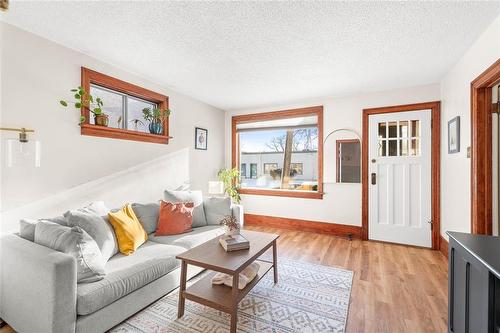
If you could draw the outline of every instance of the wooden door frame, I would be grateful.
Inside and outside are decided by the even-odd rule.
[[[471,179],[471,233],[492,235],[492,123],[491,97],[492,92],[491,88],[500,81],[500,58],[497,61],[477,77],[471,84]]]
[[[363,115],[362,154],[362,239],[368,240],[369,203],[368,180],[368,171],[369,121],[369,116],[379,114],[401,112],[431,109],[431,200],[432,232],[432,249],[438,250],[440,245],[440,126],[440,101],[434,101],[432,102],[420,103],[403,105],[384,107],[364,109]]]

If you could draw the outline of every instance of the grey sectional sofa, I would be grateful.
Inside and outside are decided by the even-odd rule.
[[[178,287],[180,278],[180,263],[174,256],[222,234],[223,229],[215,225],[208,225],[192,229],[190,233],[172,236],[155,237],[152,233],[147,242],[143,245],[131,256],[116,254],[105,265],[106,275],[104,279],[96,282],[77,284],[76,267],[75,259],[71,256],[34,243],[13,234],[2,236],[0,240],[0,316],[18,332],[56,333],[77,332],[104,332]],[[234,204],[231,209],[233,215],[243,225],[243,208]],[[200,273],[202,269],[191,266],[188,270],[188,279]]]

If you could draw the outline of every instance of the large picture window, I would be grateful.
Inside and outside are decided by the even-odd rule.
[[[240,192],[244,194],[273,195],[312,198],[322,198],[322,128],[323,110],[321,106],[307,108],[238,116],[232,117],[233,127],[233,166],[250,165],[250,176],[244,170],[240,170],[242,175]]]

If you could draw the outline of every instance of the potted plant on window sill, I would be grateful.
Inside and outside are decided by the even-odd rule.
[[[151,134],[163,135],[163,126],[165,119],[167,119],[171,111],[168,109],[159,109],[161,108],[145,108],[142,110],[144,119],[149,122],[149,130]]]
[[[60,104],[66,108],[69,104],[73,104],[76,109],[80,109],[83,107],[87,107],[90,112],[94,115],[94,119],[95,125],[107,127],[109,122],[109,118],[107,114],[103,113],[102,108],[104,104],[100,98],[96,98],[94,99],[92,95],[88,94],[82,87],[77,87],[79,88],[69,90],[74,94],[75,101],[71,102],[64,100],[60,100]],[[84,123],[86,119],[82,114],[80,117],[80,125]]]

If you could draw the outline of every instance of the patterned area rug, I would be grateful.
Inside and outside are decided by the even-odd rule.
[[[266,275],[249,293],[239,304],[238,315],[238,333],[271,332],[275,333],[288,332],[345,332],[353,275],[352,271],[297,261],[279,257],[278,261],[279,279],[278,284],[274,284],[271,270]],[[211,332],[216,333],[229,331],[230,318],[228,314],[187,300],[185,314],[182,318],[177,319],[177,308],[178,296],[177,292],[173,292],[127,320],[110,331],[115,333],[146,332],[184,333],[189,332]]]

